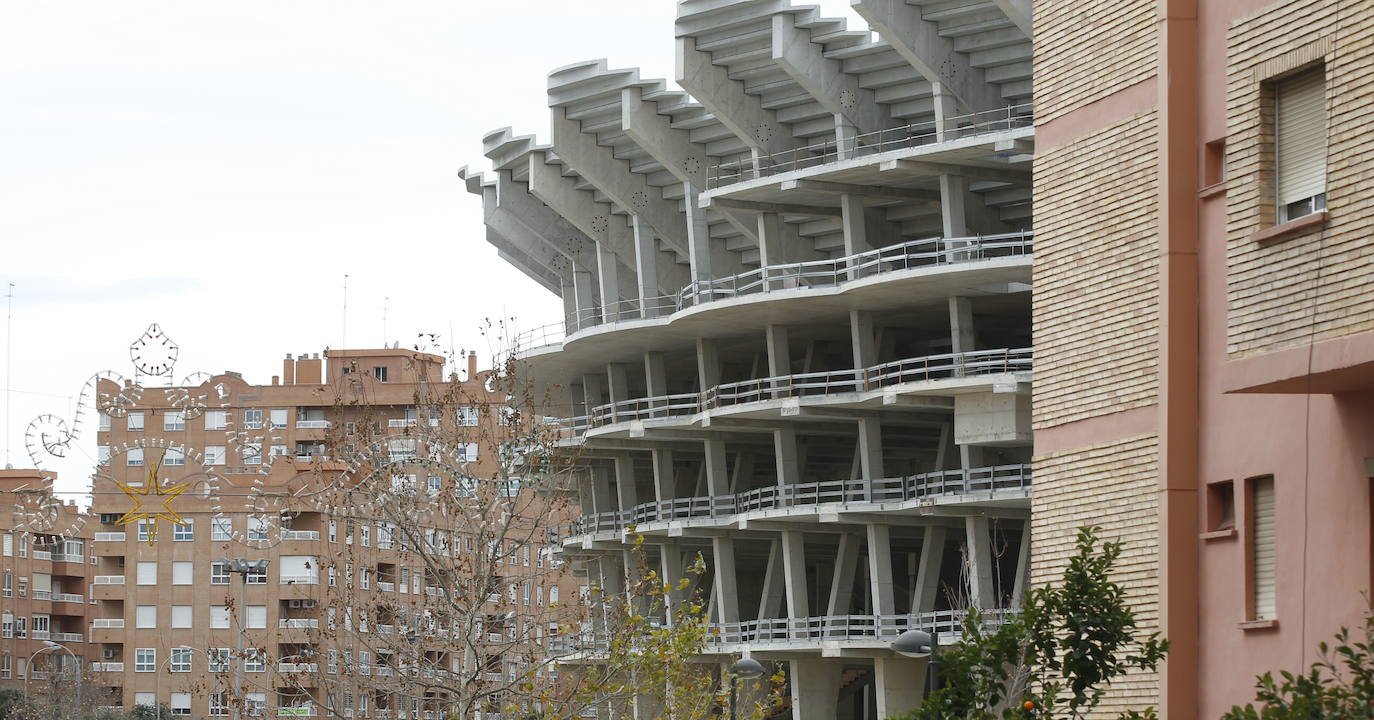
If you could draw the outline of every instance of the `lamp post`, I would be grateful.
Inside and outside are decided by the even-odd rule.
[[[229,559],[223,557],[218,561],[223,564],[229,572],[240,575],[241,579],[241,588],[239,610],[246,619],[246,592],[247,578],[250,573],[264,574],[269,564],[269,559],[253,561],[242,558]],[[241,720],[243,701],[242,682],[243,642],[246,620],[237,637],[236,657],[234,667],[234,680],[236,697],[234,719]]]
[[[760,678],[766,674],[766,670],[762,664],[749,657],[745,657],[735,663],[731,668],[730,688],[731,692],[730,711],[730,720],[736,720],[737,688],[737,679],[742,678],[747,680]]]
[[[30,656],[27,670],[25,674],[23,689],[25,698],[28,697],[27,687],[29,678],[32,674],[33,661],[38,654],[59,650],[64,651],[72,657],[74,667],[77,673],[75,696],[77,707],[81,707],[81,684],[79,660],[72,650],[64,645],[50,640],[44,640],[43,645]]]
[[[889,646],[892,651],[902,656],[914,658],[930,658],[927,670],[929,691],[939,690],[939,674],[938,641],[936,637],[929,633],[915,629],[908,629],[899,635]]]

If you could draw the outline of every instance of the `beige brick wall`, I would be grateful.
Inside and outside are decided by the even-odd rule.
[[[1037,122],[1044,122],[1155,75],[1156,34],[1154,25],[1156,9],[1154,0],[1036,0],[1034,20],[1035,39],[1034,64],[1035,108]]]
[[[1033,307],[1036,354],[1033,415],[1035,429],[1152,404],[1157,399],[1158,255],[1156,195],[1157,181],[1156,113],[1151,111],[1125,119],[1063,146],[1038,155],[1035,160],[1036,247]]]
[[[1270,7],[1233,23],[1228,34],[1227,140],[1228,320],[1228,353],[1235,358],[1374,329],[1374,215],[1367,211],[1367,192],[1374,178],[1374,154],[1368,143],[1369,128],[1374,121],[1374,15],[1367,0],[1293,0]],[[1328,114],[1328,203],[1331,219],[1324,231],[1262,247],[1250,239],[1251,234],[1274,224],[1271,99],[1264,90],[1263,80],[1320,56],[1325,58]]]
[[[1126,588],[1128,601],[1135,610],[1142,633],[1158,631],[1158,581],[1157,436],[1151,434],[1034,458],[1035,487],[1032,503],[1032,582],[1036,586],[1057,582],[1074,547],[1077,529],[1085,525],[1101,525],[1103,539],[1125,543],[1113,579]],[[1158,679],[1154,673],[1136,673],[1110,687],[1106,698],[1093,717],[1114,717],[1122,710],[1158,704]]]

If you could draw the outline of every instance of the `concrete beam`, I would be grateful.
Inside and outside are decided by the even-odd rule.
[[[801,190],[879,199],[885,199],[940,202],[941,196],[938,191],[836,182],[803,179],[783,181],[780,186],[781,190]]]
[[[993,0],[997,6],[1020,31],[1024,33],[1027,39],[1033,39],[1033,15],[1032,0]]]
[[[983,69],[971,65],[968,56],[957,51],[952,40],[941,35],[938,23],[923,19],[921,7],[910,5],[904,0],[851,0],[851,7],[930,83],[943,83],[968,112],[988,110],[1005,105],[997,88],[985,80]]]
[[[497,248],[499,256],[545,288],[556,295],[562,295],[563,280],[558,274],[540,265],[530,257],[493,229],[487,228],[486,236],[488,242]]]
[[[676,81],[724,125],[754,151],[765,155],[792,149],[797,143],[789,128],[779,120],[775,112],[763,107],[761,98],[746,93],[742,82],[731,79],[726,68],[715,65],[709,52],[698,50],[694,37],[678,37],[676,43]]]
[[[814,216],[826,216],[837,217],[841,215],[840,207],[829,207],[810,205],[762,202],[730,199],[714,197],[701,197],[702,206],[714,209],[729,209],[753,212],[809,215]]]
[[[993,168],[901,159],[884,161],[879,164],[880,173],[907,174],[929,177],[944,175],[955,175],[970,179],[1028,185],[1031,179],[1029,171],[1013,168]]]
[[[778,13],[772,16],[772,36],[771,51],[774,62],[836,118],[836,135],[841,157],[850,157],[853,153],[855,135],[878,130],[890,124],[892,119],[886,105],[878,103],[873,91],[860,86],[858,77],[845,72],[840,61],[824,57],[824,47],[811,41],[810,31],[796,27],[797,16],[792,13]]]

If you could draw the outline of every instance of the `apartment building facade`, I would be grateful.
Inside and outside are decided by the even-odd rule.
[[[472,538],[460,538],[444,518],[427,516],[423,499],[408,518],[382,512],[377,493],[394,491],[422,498],[452,490],[453,479],[436,470],[437,451],[427,438],[441,434],[449,443],[444,460],[462,466],[464,478],[499,475],[497,429],[507,396],[491,388],[470,355],[466,378],[443,377],[444,357],[410,350],[337,350],[287,360],[269,385],[252,385],[236,373],[216,374],[195,387],[141,388],[119,411],[101,415],[99,438],[102,467],[93,485],[90,633],[87,652],[97,682],[111,689],[122,706],[166,704],[174,715],[229,716],[240,710],[276,717],[437,717],[450,710],[441,692],[406,694],[407,679],[459,671],[464,662],[451,635],[460,628],[445,614],[459,588],[434,574],[447,550],[472,553]],[[526,544],[504,575],[532,574],[531,545]],[[356,468],[369,462],[386,464],[386,472],[359,477]],[[101,397],[118,397],[122,389],[107,380]],[[449,397],[442,417],[431,397]],[[151,508],[155,516],[120,524]],[[414,552],[422,536],[430,554]],[[533,562],[543,568],[545,556],[535,550]],[[509,493],[532,493],[514,484]]]
[[[889,645],[906,628],[925,629],[950,643],[970,604],[996,613],[1016,606],[1026,587],[1030,548],[1031,218],[1031,23],[1023,2],[942,2],[938,7],[874,0],[853,3],[877,35],[784,0],[678,2],[676,88],[594,60],[549,73],[550,143],[499,129],[482,139],[496,176],[461,170],[469,191],[482,197],[489,243],[536,282],[562,299],[565,320],[521,337],[519,360],[533,379],[562,394],[559,415],[577,460],[582,516],[561,534],[563,552],[593,584],[616,593],[624,581],[632,526],[641,535],[652,566],[674,581],[699,553],[708,567],[701,584],[716,634],[704,659],[727,666],[741,655],[788,664],[791,717],[877,719],[910,711],[923,695],[926,661],[896,655]],[[657,709],[640,703],[638,717],[653,717]]]
[[[0,470],[0,495],[11,504],[0,512],[0,683],[20,686],[45,681],[52,672],[68,672],[73,664],[82,668],[86,653],[88,618],[92,613],[89,583],[92,568],[88,561],[91,538],[86,519],[76,506],[57,499],[52,492],[54,473],[32,470]]]
[[[1370,49],[1374,20],[1367,2],[1282,0],[1087,2],[1044,0],[1035,3],[1037,257],[1034,318],[1038,353],[1034,405],[1036,491],[1033,503],[1033,577],[1040,583],[1058,574],[1077,525],[1096,522],[1129,543],[1122,570],[1138,613],[1174,643],[1158,675],[1140,675],[1113,688],[1108,709],[1156,704],[1168,718],[1214,717],[1253,697],[1253,680],[1264,671],[1304,670],[1338,627],[1361,625],[1371,589],[1371,460],[1374,453],[1374,308],[1369,286],[1374,249],[1367,237],[1374,212],[1366,196],[1371,156],[1363,136],[1374,86]]]

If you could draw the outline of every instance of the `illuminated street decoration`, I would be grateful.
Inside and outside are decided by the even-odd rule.
[[[116,481],[116,486],[135,502],[135,506],[117,520],[116,525],[125,526],[148,520],[146,532],[147,542],[151,545],[155,543],[158,535],[158,520],[164,520],[183,527],[189,523],[171,507],[171,503],[191,486],[190,481],[164,487],[158,477],[161,461],[150,465],[146,480],[140,488]],[[151,500],[160,500],[160,507],[148,508]]]

